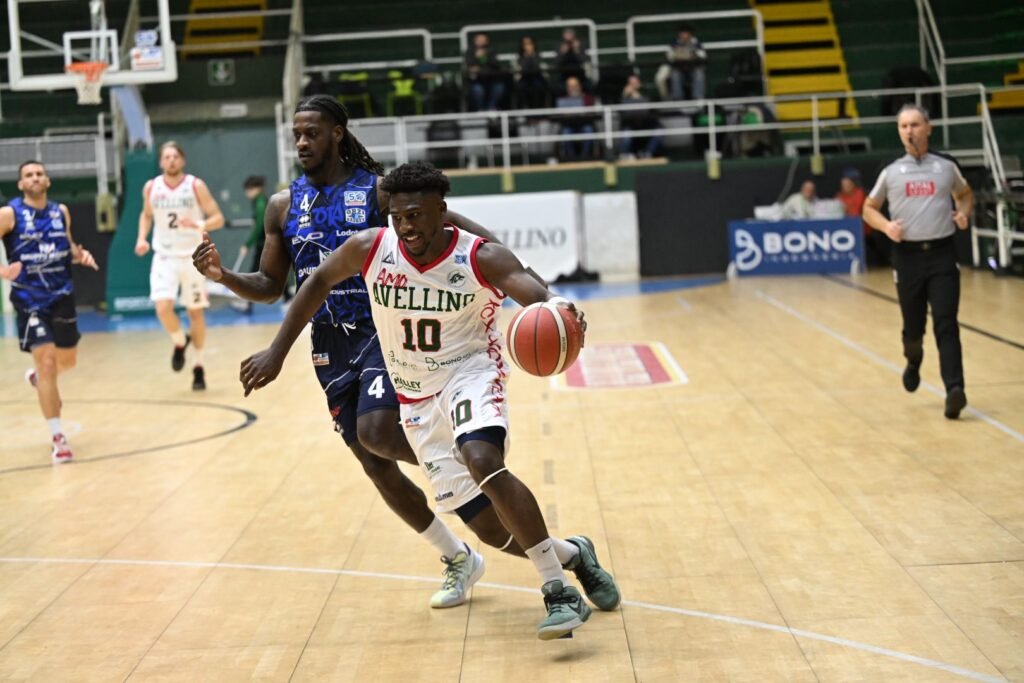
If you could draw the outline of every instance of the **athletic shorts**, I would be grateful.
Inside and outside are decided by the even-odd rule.
[[[178,299],[181,305],[187,309],[200,309],[209,307],[206,278],[194,268],[191,257],[183,256],[173,256],[157,253],[153,257],[150,275],[150,299],[154,301]]]
[[[462,460],[456,441],[461,435],[488,427],[504,428],[505,438],[504,451],[507,458],[509,446],[507,404],[505,397],[505,381],[492,360],[483,353],[467,362],[440,393],[430,398],[402,404],[400,414],[407,438],[416,454],[422,471],[431,482],[437,512],[453,512],[482,494]]]
[[[52,343],[59,348],[75,348],[81,336],[77,327],[77,318],[74,297],[69,294],[59,298],[46,310],[26,312],[17,309],[17,323],[19,338],[19,345],[22,351],[29,352],[36,346]]]
[[[327,403],[337,430],[349,445],[357,440],[356,422],[359,415],[378,409],[398,410],[398,401],[392,384],[388,376],[376,331],[370,318],[356,323],[336,326],[313,323],[311,337],[312,362],[319,382],[326,395]]]

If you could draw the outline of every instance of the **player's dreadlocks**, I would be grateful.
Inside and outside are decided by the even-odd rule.
[[[396,168],[381,181],[382,189],[391,194],[400,193],[435,192],[443,198],[451,189],[449,179],[443,173],[427,162],[418,161],[404,164]]]
[[[340,158],[344,164],[354,167],[358,166],[377,175],[384,175],[385,171],[383,166],[373,158],[347,127],[349,116],[345,107],[332,96],[319,94],[306,97],[300,100],[296,106],[295,113],[306,111],[316,111],[330,118],[337,124],[345,128],[345,134],[339,146]]]

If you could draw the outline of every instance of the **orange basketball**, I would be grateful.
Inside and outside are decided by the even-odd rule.
[[[515,315],[509,326],[507,334],[509,354],[516,365],[530,374],[543,377],[558,374],[569,368],[575,361],[581,349],[583,338],[582,327],[572,312],[564,307],[546,301],[525,307]]]

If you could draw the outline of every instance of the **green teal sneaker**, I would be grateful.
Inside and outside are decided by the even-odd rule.
[[[430,602],[431,608],[448,608],[460,605],[466,601],[468,591],[482,576],[485,569],[484,557],[466,546],[466,551],[457,553],[454,558],[442,556],[441,560],[445,565],[443,572],[445,578],[441,588],[433,594]]]
[[[578,547],[580,552],[564,568],[573,572],[581,583],[588,599],[601,610],[609,611],[615,609],[621,601],[621,595],[612,575],[601,567],[597,559],[593,543],[588,537],[578,535],[565,539]]]
[[[561,581],[556,580],[546,583],[542,588],[545,604],[548,612],[547,616],[538,626],[538,638],[542,640],[551,640],[571,635],[573,630],[583,625],[589,618],[591,614],[591,610],[582,597],[577,589],[572,586],[563,586]]]

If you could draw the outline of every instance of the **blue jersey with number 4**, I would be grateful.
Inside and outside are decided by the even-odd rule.
[[[290,185],[291,201],[283,232],[283,236],[294,265],[298,286],[334,251],[342,246],[349,237],[366,228],[386,226],[386,218],[381,215],[377,200],[375,175],[364,169],[357,167],[346,182],[334,186],[316,187],[304,175]],[[337,326],[371,318],[370,305],[366,285],[362,277],[357,275],[334,285],[326,301],[313,316],[313,322]]]
[[[14,229],[3,238],[9,262],[21,261],[23,270],[12,283],[11,302],[16,308],[23,311],[46,311],[60,298],[72,292],[71,262],[71,245],[68,239],[64,215],[58,203],[49,201],[42,210],[27,205],[20,197],[9,201],[9,206],[14,210],[15,222]]]

